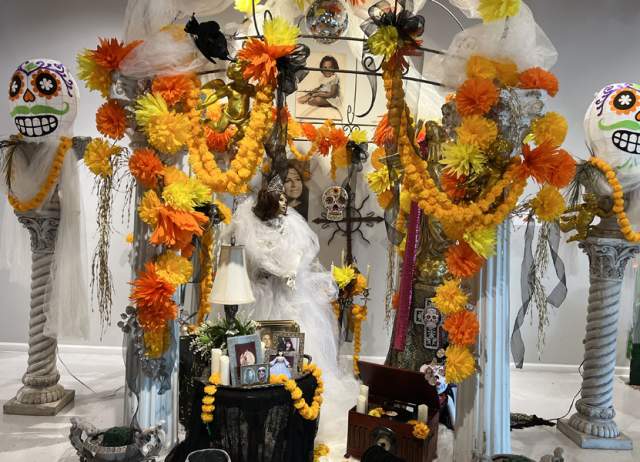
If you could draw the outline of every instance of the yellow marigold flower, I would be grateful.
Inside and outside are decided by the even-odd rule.
[[[300,33],[300,29],[282,17],[276,17],[272,19],[264,22],[263,33],[267,44],[273,46],[295,46],[297,42],[297,39]]]
[[[205,413],[211,413],[214,411],[215,407],[214,405],[202,405],[201,408],[202,412]]]
[[[152,93],[147,93],[136,100],[135,113],[137,124],[142,127],[146,127],[151,119],[157,116],[167,114],[169,113],[168,105],[161,95],[157,95]]]
[[[468,232],[465,232],[463,236],[464,241],[479,255],[485,258],[495,255],[496,249],[496,227],[490,227],[488,228],[483,228]]]
[[[105,177],[111,176],[113,172],[111,161],[111,157],[120,153],[120,148],[117,146],[113,146],[107,141],[101,138],[95,138],[87,145],[83,159],[85,164],[94,175]]]
[[[369,416],[378,417],[378,418],[382,417],[383,410],[384,409],[379,407],[377,408],[371,409],[368,413]]]
[[[367,287],[368,282],[366,277],[361,273],[358,273],[356,277],[356,282],[353,290],[354,294],[358,294],[363,292]]]
[[[516,86],[519,80],[519,74],[517,65],[513,61],[509,60],[505,60],[503,61],[495,61],[492,63],[496,66],[498,80],[504,85],[509,86]]]
[[[202,413],[201,415],[201,419],[205,424],[213,421],[213,416],[212,414]]]
[[[78,54],[77,58],[78,72],[78,77],[85,82],[86,87],[91,90],[95,90],[100,92],[103,98],[107,98],[109,96],[111,84],[112,83],[110,70],[96,63],[92,56],[92,50],[85,49],[82,53]]]
[[[191,177],[188,181],[188,185],[190,189],[196,205],[200,205],[210,203],[212,199],[212,193],[210,189],[196,177]]]
[[[340,289],[345,288],[356,276],[356,270],[350,265],[348,265],[343,267],[335,266],[332,267],[332,274],[334,279],[336,283]]]
[[[202,403],[206,405],[210,405],[214,403],[215,401],[215,397],[213,396],[206,396],[202,398]]]
[[[393,26],[381,26],[375,33],[368,38],[367,44],[372,54],[377,55],[382,55],[386,59],[391,58],[395,53],[398,47],[399,37],[397,29]]]
[[[252,14],[252,0],[235,0],[235,3],[234,8],[238,11],[247,15]],[[256,0],[255,3],[256,6],[262,1],[260,0]]]
[[[296,400],[301,399],[303,394],[301,389],[299,388],[295,388],[291,393],[291,399],[295,401]]]
[[[128,233],[125,238],[127,243],[132,244],[134,239],[133,233]]]
[[[171,111],[165,114],[157,115],[149,119],[146,128],[146,132],[151,145],[160,151],[169,154],[174,154],[180,150],[188,141],[191,135],[191,127],[189,119],[186,114]]]
[[[327,456],[330,452],[330,450],[327,445],[323,443],[319,443],[314,449],[314,459],[316,458],[323,457]]]
[[[544,221],[552,222],[558,219],[565,210],[566,206],[564,198],[560,192],[554,187],[550,185],[545,185],[531,202],[532,207],[537,217]]]
[[[162,205],[161,201],[154,190],[149,190],[145,192],[138,208],[139,218],[145,223],[151,226],[157,225],[159,209]]]
[[[546,142],[550,143],[553,147],[559,147],[564,141],[566,137],[568,129],[568,124],[566,120],[561,114],[554,112],[548,112],[543,116],[533,121],[532,126],[532,131],[536,144],[540,145]]]
[[[481,78],[490,80],[494,80],[498,75],[496,67],[493,61],[485,57],[478,55],[472,55],[467,62],[466,70],[468,78]]]
[[[468,302],[468,297],[461,288],[459,279],[451,279],[453,280],[448,280],[436,288],[435,296],[432,299],[435,306],[443,315],[450,315],[465,309]]]
[[[400,193],[399,202],[401,211],[406,214],[410,213],[411,204],[412,202],[411,195],[408,191],[402,190]]]
[[[445,170],[459,177],[463,175],[470,176],[474,173],[480,173],[485,169],[486,157],[479,150],[477,146],[469,144],[451,143],[446,143],[443,147],[442,152],[443,158],[438,162],[445,165]]]
[[[218,209],[218,211],[222,217],[223,223],[228,224],[232,223],[231,222],[232,217],[232,213],[230,209],[225,204],[218,200],[214,200],[214,204]]]
[[[177,182],[186,182],[189,178],[187,174],[181,170],[173,166],[165,166],[162,173],[164,178],[164,182],[165,186]]]
[[[391,189],[391,185],[389,176],[389,172],[387,166],[384,166],[367,174],[367,181],[371,190],[376,194],[380,194]]]
[[[474,115],[463,118],[460,126],[456,130],[458,137],[458,142],[462,144],[473,145],[477,146],[481,149],[485,149],[496,139],[498,132],[497,124],[493,121],[486,118],[480,115]]]
[[[445,353],[446,357],[445,376],[447,383],[454,384],[460,383],[472,375],[475,371],[475,360],[469,349],[463,346],[451,345],[447,347]]]
[[[517,15],[520,10],[521,0],[480,0],[478,10],[484,22],[489,22]]]
[[[159,257],[156,263],[156,272],[158,276],[171,284],[176,285],[185,284],[189,282],[191,278],[193,270],[191,262],[186,258],[181,256],[174,252],[168,251]]]
[[[217,386],[213,385],[208,385],[204,387],[204,393],[208,395],[215,395],[215,394],[217,391]]]
[[[413,429],[412,433],[415,438],[425,440],[430,433],[430,429],[426,423],[415,420],[411,420],[406,423],[413,425]]]
[[[368,141],[367,131],[360,129],[354,129],[349,136],[349,139],[354,142],[358,144],[369,142]]]
[[[205,185],[195,178],[190,178],[185,182],[174,182],[166,186],[162,192],[162,196],[165,201],[174,208],[178,210],[189,211],[193,211],[196,206],[210,202],[211,198],[211,191]]]

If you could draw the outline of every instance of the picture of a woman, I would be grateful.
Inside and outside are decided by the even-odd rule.
[[[284,182],[284,191],[288,201],[288,206],[298,212],[303,218],[308,219],[308,207],[309,191],[304,182],[304,168],[301,164],[301,162],[294,159],[288,160],[288,166],[287,175]]]
[[[314,75],[307,78],[311,87],[307,89],[300,89],[297,98],[297,102],[300,106],[296,115],[300,117],[343,119],[342,86],[342,81],[339,73],[334,72],[341,69],[337,58],[329,54],[321,57],[318,67],[322,70],[311,73]]]

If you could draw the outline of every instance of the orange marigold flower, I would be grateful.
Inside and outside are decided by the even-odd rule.
[[[163,245],[169,248],[181,250],[188,253],[191,248],[190,246],[193,236],[202,236],[203,232],[203,225],[208,222],[208,218],[202,212],[193,212],[176,210],[167,206],[162,206],[158,211],[158,219],[156,227],[152,235],[149,240],[153,245]]]
[[[376,128],[373,136],[372,141],[377,145],[381,147],[386,143],[394,141],[394,135],[395,135],[393,127],[391,127],[389,123],[388,114],[385,114],[381,119]]]
[[[93,50],[91,54],[94,61],[99,65],[109,70],[114,70],[118,69],[123,59],[137,46],[143,42],[139,40],[134,41],[126,45],[115,38],[108,39],[100,38],[99,40],[99,44],[96,50]]]
[[[339,148],[346,145],[348,141],[348,138],[344,131],[340,128],[332,127],[328,135],[329,141],[334,149]]]
[[[519,87],[526,89],[539,89],[544,90],[552,97],[556,95],[559,89],[559,82],[555,75],[539,67],[533,67],[522,72],[519,76]]]
[[[390,206],[394,196],[392,191],[390,189],[379,194],[377,197],[378,202],[381,208],[385,209],[389,207]]]
[[[458,178],[455,174],[449,173],[445,173],[440,177],[441,186],[444,192],[453,200],[459,200],[464,198],[466,193],[466,188],[463,186],[467,179],[467,177],[463,175]]]
[[[461,242],[451,246],[447,249],[446,256],[446,261],[449,272],[454,276],[460,278],[465,278],[470,277],[477,273],[484,264],[486,260],[475,252],[466,242]]]
[[[164,165],[152,149],[145,148],[141,148],[134,151],[129,160],[129,168],[132,175],[146,188],[157,188],[157,176],[162,174],[164,169]]]
[[[238,60],[244,64],[243,77],[258,81],[260,85],[272,84],[275,80],[277,73],[276,61],[277,59],[290,53],[295,47],[291,45],[268,45],[265,41],[254,38],[250,38],[245,43],[243,47],[237,54]]]
[[[481,78],[469,78],[459,88],[456,94],[456,104],[458,111],[462,116],[477,115],[482,115],[488,112],[498,99],[498,88],[489,80]]]
[[[163,328],[169,320],[176,319],[177,313],[177,307],[172,297],[176,287],[157,276],[155,265],[149,261],[145,266],[145,268],[131,284],[133,289],[129,299],[136,304],[138,311],[138,321],[145,330],[154,330]]]
[[[473,345],[477,342],[477,338],[479,331],[479,323],[476,314],[467,310],[462,310],[447,317],[443,326],[448,335],[449,340],[455,345],[468,346]]]
[[[152,87],[152,92],[160,94],[170,107],[177,103],[184,100],[195,87],[195,83],[194,76],[190,74],[177,74],[179,75],[157,77],[153,80]]]
[[[384,148],[382,147],[378,147],[372,152],[371,157],[371,164],[373,168],[377,170],[383,167],[385,164],[382,163],[381,158],[386,156],[386,152]]]
[[[541,184],[549,181],[554,172],[553,171],[555,167],[554,162],[554,156],[557,152],[557,148],[554,148],[549,142],[545,142],[533,149],[527,144],[523,145],[523,160],[520,169],[519,176],[524,179],[531,176],[536,181]]]
[[[227,151],[229,143],[233,137],[237,133],[237,129],[234,125],[230,125],[222,132],[218,132],[210,127],[206,126],[204,130],[205,132],[206,140],[208,148],[216,152],[223,152]]]
[[[306,138],[311,141],[315,140],[317,136],[317,130],[315,126],[313,124],[309,123],[302,123],[301,126],[303,132]]]
[[[96,126],[98,131],[105,136],[115,140],[119,140],[123,138],[126,127],[126,117],[124,109],[114,100],[108,100],[107,102],[100,106],[96,113]]]
[[[553,157],[553,168],[548,180],[549,183],[557,188],[564,188],[571,182],[575,175],[576,171],[576,163],[573,157],[566,151],[560,148],[557,153]]]

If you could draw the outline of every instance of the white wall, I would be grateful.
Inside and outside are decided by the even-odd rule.
[[[560,51],[560,61],[554,70],[560,79],[561,91],[557,97],[549,102],[549,108],[565,114],[569,120],[570,130],[567,146],[572,153],[583,156],[582,116],[594,92],[610,81],[632,81],[640,69],[634,44],[640,22],[640,14],[633,0],[615,1],[615,9],[595,0],[571,1],[536,0],[530,4],[536,18]],[[16,65],[29,57],[48,57],[60,60],[75,71],[75,56],[82,48],[95,46],[98,37],[119,36],[126,0],[97,1],[67,0],[30,1],[4,0],[0,20],[0,39],[3,44],[0,54],[0,81],[3,77],[7,83]],[[552,318],[547,333],[547,345],[540,361],[551,363],[576,364],[581,362],[588,280],[586,257],[573,246],[563,246],[562,254],[567,266],[569,294],[565,303]],[[372,245],[357,241],[354,250],[361,268],[372,267],[370,314],[363,331],[363,355],[385,355],[388,345],[388,332],[385,328],[383,303],[386,286],[386,241],[383,224],[364,231]],[[4,319],[0,326],[0,341],[22,342],[26,340],[28,304],[28,280],[19,285],[8,284],[7,272],[0,274],[1,311]],[[112,256],[115,288],[114,316],[127,304],[129,272],[127,261],[128,248],[123,239],[129,229],[115,221],[120,234],[113,237]],[[431,2],[426,8],[427,26],[425,45],[444,49],[456,31],[453,22]],[[96,135],[94,120],[95,110],[101,102],[100,96],[82,89],[82,98],[75,130],[76,135]],[[513,318],[520,304],[519,271],[522,248],[522,228],[512,234],[511,287]],[[95,245],[95,199],[91,194],[91,178],[83,167],[82,177],[89,249]],[[618,364],[626,365],[623,352],[627,329],[630,325],[633,285],[628,277],[624,289]],[[538,361],[536,347],[536,327],[527,322],[524,329],[528,362]],[[312,190],[310,217],[316,217],[320,211],[317,196],[328,182],[316,180]],[[343,241],[338,241],[323,250],[322,261],[326,264],[339,260],[340,249]],[[111,327],[102,339],[103,345],[120,345],[122,336],[116,327]],[[0,135],[14,132],[7,116],[0,118]],[[100,344],[97,316],[94,316],[92,344]],[[331,231],[315,228],[324,244],[328,239]],[[0,114],[7,114],[7,101],[1,98]]]

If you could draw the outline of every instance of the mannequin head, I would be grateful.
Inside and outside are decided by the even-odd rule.
[[[282,215],[286,215],[287,207],[287,200],[284,193],[276,191],[270,191],[267,189],[262,189],[258,194],[256,204],[253,209],[254,214],[262,221],[268,221]]]

